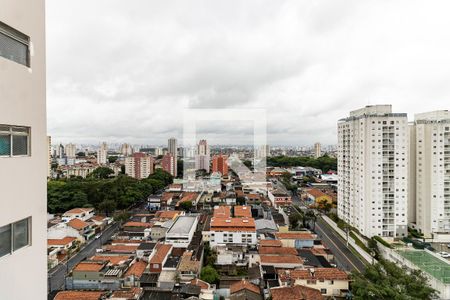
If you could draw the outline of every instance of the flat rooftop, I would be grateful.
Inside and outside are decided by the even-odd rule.
[[[173,234],[178,235],[188,235],[191,230],[191,229],[195,224],[195,222],[197,218],[197,216],[180,216],[175,222],[172,226],[167,233],[167,235]]]
[[[432,255],[424,250],[398,250],[397,252],[402,256],[411,262],[418,267],[423,271],[434,277],[440,281],[447,284],[450,283],[450,264],[445,262],[438,258]]]

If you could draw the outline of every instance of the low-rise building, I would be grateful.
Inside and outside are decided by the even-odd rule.
[[[149,268],[149,272],[152,273],[160,273],[168,257],[172,251],[172,245],[168,244],[157,244],[155,248],[155,250],[150,258],[149,264],[150,264]]]
[[[260,255],[260,262],[262,266],[272,266],[276,268],[294,269],[303,267],[304,262],[303,261],[299,256],[289,255]]]
[[[308,190],[307,189],[306,195],[307,193],[307,198],[308,198],[310,202],[314,203],[317,205],[324,202],[327,203],[332,204],[333,200],[332,196],[326,193],[325,193],[318,189],[313,188]]]
[[[279,190],[275,190],[271,191],[268,191],[268,198],[273,206],[277,208],[277,207],[282,206],[288,206],[292,205],[292,201],[291,196],[289,196],[286,192]]]
[[[316,235],[308,232],[300,231],[292,231],[288,232],[279,232],[275,234],[276,238],[280,240],[285,247],[306,248],[310,248],[314,246],[314,240],[316,239]]]
[[[65,212],[62,216],[62,221],[64,222],[68,222],[76,218],[83,221],[86,221],[94,216],[94,208],[74,208],[70,210]]]
[[[212,217],[210,223],[209,238],[210,244],[213,248],[218,245],[226,245],[230,244],[243,245],[256,245],[257,241],[255,222],[253,218],[222,218]]]
[[[166,243],[173,245],[174,248],[187,248],[192,240],[194,234],[196,230],[198,222],[198,216],[180,216],[174,223],[167,232],[165,238]]]
[[[311,288],[303,286],[295,286],[293,287],[276,287],[270,289],[272,300],[323,300],[324,298],[318,290]]]
[[[311,269],[293,270],[282,270],[278,272],[280,285],[285,286],[293,285],[291,286],[299,285],[309,287],[320,291],[321,294],[328,297],[345,297],[349,291],[349,283],[350,279],[349,275],[345,272],[336,268],[309,268]]]
[[[242,280],[231,284],[230,289],[230,300],[263,300],[262,294],[260,288],[256,285],[246,280]]]

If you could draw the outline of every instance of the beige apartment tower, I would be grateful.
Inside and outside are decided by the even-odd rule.
[[[338,126],[338,216],[350,225],[356,227],[366,237],[381,236],[389,240],[407,235],[408,211],[408,189],[409,127],[406,113],[393,113],[390,105],[374,105],[350,112],[350,116],[339,121]]]
[[[411,198],[415,199],[415,205],[411,200],[410,204],[415,210],[415,225],[419,231],[423,233],[425,237],[429,238],[433,237],[435,241],[444,242],[450,242],[450,112],[445,110],[431,112],[418,114],[415,117],[413,135],[411,139],[415,147],[415,186],[413,186],[412,193],[415,191]]]
[[[0,206],[0,299],[17,300],[28,299],[39,300],[47,298],[46,217],[46,189],[48,169],[48,143],[46,131],[45,30],[45,4],[43,0],[26,1],[22,0],[0,0],[0,171],[0,185],[1,189]]]

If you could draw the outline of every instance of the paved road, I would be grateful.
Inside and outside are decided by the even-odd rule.
[[[354,271],[363,272],[365,269],[365,263],[349,249],[346,245],[346,241],[325,222],[322,218],[318,217],[315,226],[315,231],[322,240],[326,247],[330,248],[334,255],[338,266],[347,271]]]
[[[102,232],[101,238],[96,239],[92,240],[79,252],[75,255],[71,257],[67,263],[61,264],[49,271],[48,278],[48,290],[50,291],[59,290],[63,289],[65,282],[65,275],[77,264],[81,261],[88,257],[95,255],[95,249],[100,248],[102,244],[106,242],[114,233],[118,231],[119,223],[115,223],[108,228]]]

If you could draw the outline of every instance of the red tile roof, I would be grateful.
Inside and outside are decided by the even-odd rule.
[[[158,211],[155,216],[164,219],[172,219],[179,215],[180,215],[180,211],[173,211],[167,210],[165,211]]]
[[[112,294],[110,299],[137,299],[135,295],[139,295],[143,293],[143,288],[135,287],[134,287],[127,290],[122,290],[114,291]]]
[[[136,251],[139,245],[106,245],[105,248],[107,250],[114,252],[131,253]]]
[[[279,240],[260,240],[259,243],[260,247],[280,247],[282,246],[282,242]]]
[[[210,224],[210,230],[213,231],[252,231],[256,231],[255,222],[253,218],[222,218],[212,217]]]
[[[153,223],[139,222],[130,221],[126,223],[122,226],[127,227],[138,227],[151,228],[153,225]]]
[[[306,232],[277,232],[279,233],[275,233],[276,238],[281,239],[287,239],[306,240],[314,240],[314,238],[315,238],[313,234]]]
[[[75,229],[80,230],[81,230],[89,226],[89,224],[77,218],[73,218],[75,219],[70,220],[67,224]]]
[[[136,277],[141,277],[145,270],[148,264],[145,261],[141,260],[134,263],[134,264],[129,267],[125,274],[126,277],[134,275]]]
[[[55,300],[99,300],[106,293],[102,291],[60,291],[62,292],[58,292],[54,299]]]
[[[322,295],[319,290],[299,285],[300,286],[288,287],[279,287],[270,289],[271,294],[272,296],[272,300],[322,300],[324,299]]]
[[[150,263],[154,263],[161,264],[169,253],[172,248],[172,245],[166,244],[157,244],[155,248],[156,248],[156,252],[153,256],[150,261]]]
[[[210,287],[209,283],[206,282],[202,280],[195,278],[197,279],[192,279],[190,283],[194,285],[198,286],[202,289],[209,289]]]
[[[289,247],[260,247],[259,250],[259,254],[266,255],[292,255],[297,256],[298,254],[297,250],[295,248]]]
[[[73,237],[64,237],[66,238],[58,239],[47,239],[47,242],[48,246],[65,246],[73,242],[73,241],[77,239]]]
[[[230,289],[230,293],[233,294],[240,291],[244,289],[249,290],[255,293],[260,294],[260,288],[256,285],[247,281],[248,280],[242,280],[231,284]]]
[[[230,206],[215,206],[214,209],[213,216],[216,217],[223,217],[227,218],[231,217]]]
[[[250,218],[252,217],[251,208],[250,206],[234,206],[234,216],[237,217],[246,217]]]
[[[70,210],[65,212],[64,215],[69,214],[77,214],[85,212],[90,212],[94,210],[94,208],[74,208]]]
[[[281,255],[277,256],[271,255],[260,255],[260,257],[261,263],[272,264],[303,264],[303,260],[300,257],[291,255]]]
[[[317,189],[313,188],[307,191],[307,193],[311,195],[315,198],[325,196],[327,196],[331,198],[332,197],[327,194]]]
[[[106,262],[85,261],[82,261],[75,266],[74,271],[87,272],[98,272],[103,269],[103,268],[106,264]]]

